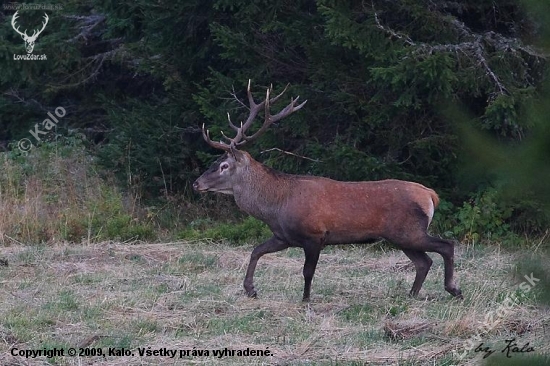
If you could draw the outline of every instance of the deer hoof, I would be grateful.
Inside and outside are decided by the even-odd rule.
[[[446,288],[446,289],[450,294],[458,299],[463,299],[463,296],[461,290],[457,288]]]
[[[249,290],[251,291],[247,291],[247,296],[251,298],[257,298],[257,292],[254,290]]]

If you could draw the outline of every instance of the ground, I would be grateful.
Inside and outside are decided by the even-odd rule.
[[[481,363],[484,352],[464,351],[470,339],[478,333],[480,338],[471,341],[497,351],[486,359],[502,357],[507,340],[515,338],[520,350],[528,341],[534,355],[550,354],[550,309],[535,304],[537,283],[527,292],[520,289],[521,280],[510,274],[519,253],[500,250],[498,246],[462,245],[457,248],[456,275],[465,298],[461,301],[453,298],[443,290],[443,267],[441,258],[433,253],[434,264],[418,300],[407,297],[414,278],[414,268],[402,253],[381,245],[328,247],[322,252],[313,284],[311,303],[301,303],[303,254],[298,248],[264,256],[259,262],[255,283],[260,298],[251,300],[244,295],[242,283],[252,245],[235,246],[207,241],[150,244],[105,242],[98,244],[43,246],[11,246],[2,248],[0,266],[0,363],[6,365],[173,365],[190,364],[363,365],[476,365]],[[55,349],[63,349],[64,356],[27,358],[19,355],[28,350]],[[139,351],[178,351],[174,359],[165,354],[140,356]],[[245,350],[263,351],[263,356],[237,355]],[[71,347],[84,354],[72,357],[66,354]],[[519,361],[528,356],[516,352],[510,355]],[[236,354],[222,353],[227,348]]]

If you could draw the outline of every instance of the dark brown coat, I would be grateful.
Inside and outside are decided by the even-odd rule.
[[[311,284],[321,249],[326,245],[370,242],[382,238],[394,243],[412,260],[416,268],[416,277],[410,293],[416,297],[433,262],[425,252],[437,252],[443,256],[445,265],[445,289],[454,296],[461,296],[461,292],[453,280],[454,246],[452,242],[427,235],[427,230],[439,201],[437,194],[432,190],[417,183],[395,180],[363,182],[341,182],[322,177],[291,175],[275,171],[254,160],[247,152],[231,149],[194,183],[195,191],[214,191],[233,195],[238,206],[244,211],[266,223],[274,233],[272,238],[255,248],[252,253],[244,283],[245,290],[249,296],[257,296],[253,284],[253,276],[258,259],[265,254],[282,250],[291,247],[302,247],[305,253],[304,276],[305,282],[303,298],[309,300]]]

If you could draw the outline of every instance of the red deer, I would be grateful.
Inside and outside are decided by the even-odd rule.
[[[415,265],[416,274],[410,296],[418,295],[433,261],[425,252],[437,252],[443,257],[445,270],[444,289],[455,297],[462,298],[461,290],[454,283],[454,242],[428,235],[427,230],[439,201],[438,195],[431,189],[417,183],[390,179],[379,181],[357,182],[342,182],[322,177],[287,174],[273,170],[253,159],[249,153],[237,148],[258,138],[273,123],[302,108],[307,101],[297,105],[298,97],[292,98],[290,103],[276,115],[270,115],[270,106],[277,101],[286,90],[270,99],[271,88],[268,88],[265,100],[258,104],[253,99],[249,82],[247,91],[250,108],[248,119],[238,127],[233,124],[228,116],[230,126],[237,133],[233,139],[222,133],[227,142],[213,142],[202,124],[203,137],[210,146],[226,152],[215,163],[194,182],[193,187],[196,192],[217,192],[233,195],[236,203],[242,210],[267,224],[274,235],[270,239],[256,247],[252,252],[243,285],[248,296],[256,297],[253,278],[257,262],[263,255],[283,250],[289,247],[300,247],[304,249],[305,261],[303,268],[304,284],[303,301],[309,301],[312,281],[321,250],[326,245],[373,242],[382,238],[398,246]],[[265,110],[264,123],[255,134],[248,137],[247,132],[260,110]]]

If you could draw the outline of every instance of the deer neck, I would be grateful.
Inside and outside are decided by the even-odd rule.
[[[255,217],[267,223],[276,217],[290,190],[289,178],[291,176],[273,170],[256,161],[252,160],[249,165],[243,171],[241,179],[233,187],[233,192],[236,203],[242,210]]]

